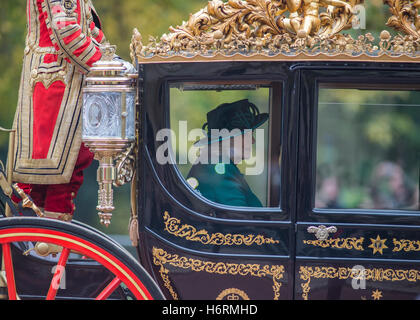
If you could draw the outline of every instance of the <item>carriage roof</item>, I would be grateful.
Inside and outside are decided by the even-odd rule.
[[[170,33],[163,35],[160,39],[152,38],[144,45],[139,31],[134,29],[131,46],[131,58],[143,64],[152,63],[247,61],[343,61],[416,63],[420,61],[420,17],[417,12],[420,1],[383,0],[385,6],[389,7],[390,16],[380,35],[375,38],[370,32],[355,37],[342,31],[351,28],[358,18],[357,11],[363,0],[354,0],[336,1],[324,0],[314,1],[318,7],[318,17],[309,17],[309,5],[300,0],[229,0],[225,2],[221,0],[211,0],[207,6],[189,17],[181,26],[170,27]],[[314,27],[303,31],[297,29],[309,18],[314,20]],[[352,8],[352,11],[331,3],[345,3]],[[297,8],[292,8],[290,3],[298,4]],[[390,31],[384,29],[390,27]]]

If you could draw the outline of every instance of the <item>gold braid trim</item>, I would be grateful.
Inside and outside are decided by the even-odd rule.
[[[181,224],[181,220],[171,217],[166,210],[164,214],[165,231],[177,237],[184,238],[187,240],[195,242],[199,242],[206,245],[215,245],[238,246],[243,245],[250,246],[255,244],[260,246],[267,244],[277,244],[281,242],[272,238],[267,238],[262,235],[256,235],[250,234],[246,235],[238,234],[224,234],[219,232],[211,234],[207,231],[203,229],[199,230],[193,226],[186,224]]]
[[[350,238],[335,238],[323,240],[303,240],[303,243],[308,245],[312,245],[317,247],[326,248],[331,248],[342,249],[353,250],[364,251],[363,245],[364,239],[363,237],[358,238],[354,237]]]
[[[212,274],[227,275],[252,276],[260,278],[267,277],[271,277],[273,281],[274,300],[278,300],[280,296],[281,280],[284,277],[285,269],[283,265],[271,265],[249,264],[242,264],[207,261],[180,256],[177,254],[171,254],[160,248],[153,247],[152,253],[153,255],[153,262],[156,266],[160,267],[159,271],[165,286],[169,291],[174,300],[179,299],[178,295],[172,286],[169,276],[169,269],[166,267],[169,265],[173,267],[189,270],[196,272],[204,272]]]
[[[310,285],[312,278],[319,279],[338,279],[342,280],[351,279],[362,279],[377,282],[389,281],[393,282],[398,281],[416,282],[420,280],[420,271],[415,269],[400,269],[396,270],[391,268],[387,269],[379,268],[365,269],[361,269],[345,267],[337,267],[339,268],[323,266],[321,267],[300,266],[299,270],[300,280],[302,280],[301,286],[302,290],[302,298],[308,301],[310,289]]]

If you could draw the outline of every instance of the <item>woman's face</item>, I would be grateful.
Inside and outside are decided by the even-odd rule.
[[[248,159],[252,157],[252,151],[253,145],[256,141],[253,135],[254,131],[250,130],[246,130],[244,134],[238,135],[227,140],[220,141],[201,148],[200,153],[204,158],[206,154],[210,154],[213,156],[212,152],[217,152],[217,148],[219,148],[215,159],[222,159],[222,161],[229,161],[229,158],[233,163],[237,164],[244,160]]]
[[[254,130],[246,130],[244,134],[231,138],[231,158],[234,159],[234,162],[243,160],[248,159],[252,156],[252,147],[255,142],[255,139],[253,135]]]

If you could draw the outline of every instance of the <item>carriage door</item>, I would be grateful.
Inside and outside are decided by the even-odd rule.
[[[297,199],[295,285],[294,299],[354,299],[371,300],[394,299],[420,299],[420,217],[419,194],[420,132],[420,73],[401,70],[385,71],[378,70],[371,64],[359,69],[355,65],[350,69],[330,70],[301,70],[301,78]]]

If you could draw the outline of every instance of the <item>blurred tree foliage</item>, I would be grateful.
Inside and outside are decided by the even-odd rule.
[[[392,91],[341,89],[321,89],[319,95],[317,145],[317,172],[318,196],[322,197],[322,188],[331,195],[337,193],[330,206],[345,208],[360,208],[381,209],[385,208],[383,202],[379,203],[379,199],[386,197],[388,209],[419,209],[419,196],[420,120],[419,91]],[[331,178],[338,179],[335,187],[331,182]],[[396,192],[401,199],[396,199]],[[322,207],[328,206],[325,202]]]

